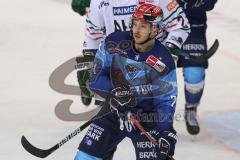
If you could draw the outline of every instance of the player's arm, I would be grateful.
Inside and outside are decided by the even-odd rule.
[[[191,9],[198,8],[205,11],[209,11],[213,9],[217,1],[218,0],[178,0],[179,4],[185,9]]]
[[[91,71],[89,87],[94,90],[105,91],[109,91],[113,89],[110,78],[110,58],[108,53],[104,48],[104,43],[102,43],[99,48],[94,59],[93,66],[92,70]]]
[[[98,49],[100,42],[104,39],[106,35],[105,28],[105,23],[101,8],[99,8],[100,2],[100,0],[91,0],[90,7],[90,11],[87,15],[86,20],[84,32],[84,40],[83,49]]]
[[[86,56],[91,57],[92,61],[93,61],[95,55],[99,47],[100,42],[101,40],[104,36],[104,32],[102,31],[104,27],[103,17],[102,16],[100,11],[98,7],[99,0],[91,0],[90,7],[91,12],[88,13],[86,18],[86,22],[84,32],[84,38],[83,49],[82,53],[84,57]],[[78,71],[77,74],[79,85],[86,88],[86,81],[88,78],[86,72],[87,71]],[[89,90],[84,89],[84,92],[82,92],[86,95],[92,96],[92,95]],[[77,57],[76,61],[78,62],[76,63],[80,63],[78,60],[82,58]]]
[[[179,51],[181,47],[187,38],[190,32],[190,25],[186,16],[184,12],[177,2],[176,0],[164,0],[160,1],[160,6],[162,6],[163,14],[163,19],[162,28],[168,32],[168,34],[166,38],[165,39],[165,44],[168,49],[174,54],[177,54]]]
[[[161,100],[155,102],[158,106],[159,107],[157,111],[158,117],[158,122],[157,127],[160,131],[160,133],[158,139],[160,152],[159,155],[160,159],[163,159],[168,160],[172,158],[170,157],[173,157],[175,149],[175,145],[177,141],[177,136],[173,126],[175,109],[176,105],[177,94],[177,90],[176,85],[173,85],[175,87],[169,93],[163,96],[159,97]],[[176,84],[176,75],[174,70],[167,75],[164,79],[171,79],[171,81],[167,81],[173,84],[175,83]]]
[[[161,96],[157,97],[154,98],[154,105],[157,111],[158,116],[158,120],[156,126],[156,127],[160,133],[158,137],[159,147],[160,151],[159,155],[160,159],[169,160],[170,160],[173,155],[174,155],[175,145],[177,141],[177,136],[173,126],[175,109],[176,105],[177,95],[177,80],[176,69],[173,60],[171,60],[172,62],[168,64],[169,72],[161,79],[172,84],[173,88],[172,90]]]
[[[104,48],[104,43],[101,43],[101,44],[98,50],[94,59],[93,67],[91,70],[89,87],[96,93],[101,96],[101,97],[106,98],[107,94],[104,93],[108,93],[113,89],[110,77],[110,61],[111,61],[108,53]]]

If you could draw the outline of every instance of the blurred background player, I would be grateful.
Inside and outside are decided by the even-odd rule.
[[[157,6],[150,4],[143,4],[137,8],[136,12],[132,15],[131,31],[121,32],[115,32],[108,35],[97,51],[94,61],[94,67],[91,72],[90,81],[90,88],[98,94],[104,97],[106,101],[114,110],[105,116],[98,119],[94,120],[80,144],[75,160],[111,160],[117,145],[126,137],[130,138],[134,146],[137,160],[172,160],[174,154],[175,146],[177,139],[176,133],[173,127],[173,119],[175,110],[177,94],[177,81],[175,64],[171,54],[167,48],[159,41],[155,39],[160,30],[159,22],[162,22],[162,10]],[[149,97],[145,97],[141,96],[137,97],[133,95],[130,89],[133,86],[142,86],[148,84],[162,87],[154,92],[154,87],[148,90],[144,93],[148,93]],[[140,122],[144,127],[156,140],[157,144],[151,143],[142,133],[128,116],[130,112],[137,117]],[[159,94],[158,91],[164,88],[168,86],[168,89]],[[171,85],[160,85],[161,82],[170,84]],[[161,76],[161,72],[166,74]],[[143,64],[148,66],[146,69]],[[148,67],[149,65],[157,68]],[[153,74],[158,77],[150,76]]]
[[[160,25],[161,25],[161,30],[157,38],[174,54],[178,53],[183,43],[189,35],[190,31],[190,26],[182,9],[175,0],[130,0],[132,1],[126,0],[90,0],[72,0],[72,6],[73,10],[77,12],[81,15],[85,15],[86,8],[90,7],[87,16],[86,21],[85,36],[83,45],[83,49],[82,53],[84,57],[91,57],[93,59],[101,41],[103,41],[106,36],[113,32],[120,31],[130,31],[129,25],[131,17],[137,5],[147,3],[154,4],[161,7],[163,12],[163,20]],[[82,101],[84,105],[89,105],[93,96],[91,92],[86,86],[86,82],[88,79],[88,70],[84,71],[77,71],[78,80],[81,90]],[[77,62],[79,62],[78,59],[77,57]]]
[[[185,109],[185,118],[186,122],[187,130],[190,134],[195,135],[200,132],[200,128],[197,119],[197,107],[199,106],[200,102],[203,92],[205,80],[205,71],[208,67],[208,61],[203,62],[201,63],[190,60],[183,57],[179,55],[178,67],[183,67],[184,84],[185,92],[185,102],[186,100]],[[191,26],[191,32],[189,36],[185,42],[182,48],[182,52],[188,53],[192,55],[201,55],[206,53],[207,51],[206,28],[207,30],[207,12],[213,9],[215,4],[218,0],[178,0],[178,2],[183,8]]]

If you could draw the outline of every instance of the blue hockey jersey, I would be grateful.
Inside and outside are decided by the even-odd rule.
[[[139,108],[143,112],[153,111],[157,113],[158,123],[158,127],[162,130],[172,128],[173,118],[175,110],[177,94],[177,83],[175,63],[169,51],[157,40],[156,40],[152,50],[142,53],[136,51],[133,46],[133,39],[130,32],[115,32],[106,37],[105,41],[100,46],[95,56],[94,65],[90,81],[90,88],[107,92],[111,92],[114,88],[120,84],[126,85],[130,87],[139,86],[146,86],[145,90],[142,88],[136,91],[142,93],[146,91],[148,96],[140,96],[136,97],[136,106],[130,109],[132,112],[139,112]],[[121,70],[122,77],[118,74],[112,75],[113,70]],[[155,59],[160,63],[156,64]],[[112,80],[117,79],[117,83]]]
[[[207,22],[206,24],[207,18],[207,13],[205,12],[212,10],[214,7],[217,1],[218,0],[179,0],[179,5],[183,7],[186,15],[188,19],[191,26],[191,28],[198,27],[205,29],[207,28]]]

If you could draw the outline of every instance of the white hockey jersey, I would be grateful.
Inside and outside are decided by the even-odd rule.
[[[157,38],[164,44],[166,42],[170,42],[180,47],[181,47],[183,43],[189,35],[190,31],[190,26],[186,17],[182,9],[175,0],[91,0],[90,9],[89,13],[87,14],[85,32],[85,36],[84,40],[83,49],[98,49],[100,42],[104,40],[105,37],[111,33],[117,31],[126,31],[130,30],[129,25],[131,21],[131,17],[135,10],[138,5],[145,3],[150,3],[158,6],[162,9],[163,13],[163,21],[161,25],[162,29]]]

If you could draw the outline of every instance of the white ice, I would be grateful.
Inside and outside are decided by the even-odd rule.
[[[0,160],[35,160],[39,159],[26,152],[22,147],[20,141],[21,136],[25,134],[29,141],[38,147],[45,149],[50,147],[84,122],[68,122],[59,120],[54,113],[55,105],[60,101],[64,99],[73,99],[74,103],[71,109],[73,113],[78,113],[84,110],[89,110],[81,104],[79,97],[70,95],[63,95],[52,90],[49,86],[48,81],[49,77],[53,70],[67,60],[80,54],[83,35],[84,18],[73,12],[70,6],[71,0],[0,0],[0,109]],[[240,160],[239,141],[240,133],[239,134],[240,125],[239,120],[240,104],[240,69],[239,41],[240,33],[240,16],[239,8],[240,2],[236,0],[219,1],[214,11],[209,13],[209,25],[207,34],[209,45],[217,38],[220,40],[220,47],[217,54],[210,60],[210,66],[207,72],[205,91],[199,111],[199,116],[201,127],[201,131],[200,135],[196,137],[194,143],[186,131],[183,117],[177,117],[175,123],[179,138],[176,148],[175,158],[179,160]],[[79,135],[45,159],[54,160],[70,160],[74,158],[78,144],[85,133]],[[134,150],[129,140],[125,140],[119,146],[114,159],[118,160],[122,159],[131,160],[135,159]],[[181,70],[179,68],[179,81],[180,95],[178,101],[176,114],[182,115],[184,106],[183,83]],[[67,78],[67,83],[77,84],[75,74],[73,73]]]

